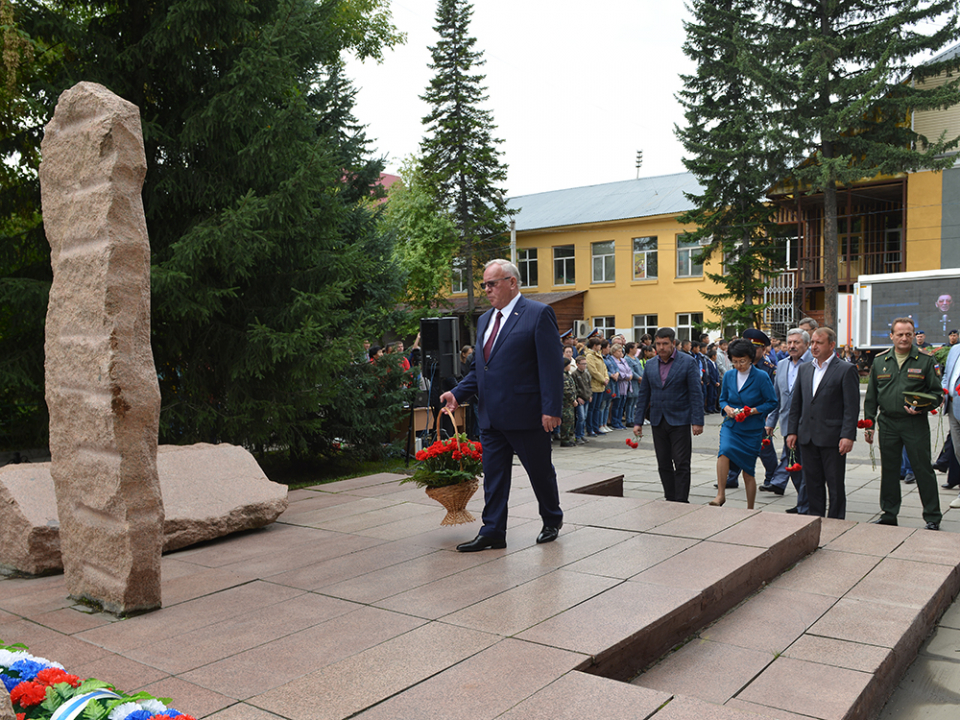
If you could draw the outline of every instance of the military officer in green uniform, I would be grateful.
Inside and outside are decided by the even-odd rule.
[[[864,431],[867,444],[879,437],[882,470],[880,496],[881,516],[874,522],[885,525],[896,525],[901,503],[899,471],[904,446],[915,474],[927,530],[938,530],[942,517],[937,483],[931,460],[928,412],[940,404],[942,393],[933,358],[921,352],[914,342],[914,322],[908,318],[897,318],[892,324],[891,336],[893,347],[873,360],[864,405],[864,418],[875,422],[875,426]],[[905,394],[920,393],[930,396],[924,408],[908,404]]]

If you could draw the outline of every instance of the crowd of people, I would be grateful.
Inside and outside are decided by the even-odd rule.
[[[562,449],[585,444],[608,433],[631,430],[637,439],[650,427],[660,478],[666,500],[689,503],[692,437],[703,433],[704,415],[722,414],[716,469],[716,495],[709,505],[723,506],[727,490],[737,488],[742,474],[748,509],[754,508],[757,491],[783,495],[791,482],[797,494],[796,505],[786,512],[845,518],[845,460],[862,428],[867,444],[879,438],[882,469],[879,524],[896,525],[901,501],[900,481],[917,484],[927,529],[938,530],[942,518],[934,469],[949,472],[945,488],[960,486],[960,463],[952,449],[960,446],[960,333],[951,330],[947,347],[932,348],[910,318],[898,318],[891,323],[892,348],[873,359],[837,344],[836,332],[806,317],[781,340],[754,329],[745,330],[742,337],[711,342],[705,333],[696,340],[679,340],[670,327],[628,342],[622,334],[605,337],[599,329],[579,341],[570,330],[562,335],[562,412],[552,433]],[[946,402],[951,434],[937,463],[932,462],[927,414]],[[419,335],[407,356],[400,340],[383,347],[364,344],[365,359],[375,363],[383,354],[399,354],[405,370],[420,363]],[[474,368],[474,347],[461,347],[461,373],[433,391],[432,406],[442,407],[441,395],[457,385]],[[481,433],[475,405],[468,414],[466,431],[472,436]],[[868,374],[867,393],[861,409],[859,375]],[[757,461],[764,471],[763,483],[757,483]],[[783,439],[778,452],[775,436],[778,426]],[[960,507],[960,496],[950,506]]]
[[[908,461],[918,487],[927,530],[939,530],[942,517],[930,449],[929,414],[946,402],[952,442],[960,442],[960,333],[950,332],[950,342],[937,359],[910,317],[891,322],[891,348],[873,360],[861,409],[858,354],[838,349],[836,331],[806,317],[780,341],[751,328],[739,338],[711,343],[708,337],[681,341],[669,327],[630,343],[620,334],[605,339],[599,329],[579,343],[570,331],[560,336],[552,308],[521,296],[519,269],[504,258],[486,264],[481,285],[491,306],[477,324],[477,348],[464,348],[462,376],[437,397],[436,408],[452,414],[463,404],[475,403],[476,422],[483,445],[484,495],[483,525],[475,538],[456,547],[461,553],[507,548],[507,512],[514,456],[520,460],[529,478],[543,523],[537,544],[554,542],[564,526],[550,439],[556,433],[562,448],[590,442],[590,438],[631,428],[639,440],[649,425],[665,500],[687,503],[690,495],[692,437],[702,433],[706,414],[722,413],[716,468],[717,494],[708,504],[721,507],[742,474],[748,509],[754,507],[758,490],[784,495],[788,480],[797,488],[797,504],[786,512],[843,519],[846,511],[845,462],[862,428],[867,444],[879,438],[882,465],[878,524],[896,525],[901,503],[901,459]],[[960,465],[953,455],[947,482],[960,485]],[[779,454],[773,442],[777,426],[784,440]],[[757,460],[765,470],[765,481],[757,487]],[[369,348],[370,360],[375,360],[381,349]],[[960,496],[950,506],[960,508]]]
[[[960,441],[960,402],[954,401],[960,391],[960,333],[950,333],[949,355],[940,363],[910,318],[898,318],[891,323],[892,349],[873,360],[838,345],[836,332],[806,317],[780,341],[752,328],[738,338],[710,342],[708,336],[678,341],[672,328],[664,328],[631,343],[619,334],[606,339],[598,330],[578,343],[569,332],[562,336],[565,369],[564,412],[559,433],[561,448],[590,442],[591,438],[630,428],[641,439],[645,426],[651,429],[661,483],[667,500],[689,502],[692,436],[702,434],[705,414],[722,413],[717,462],[717,496],[708,504],[723,506],[728,489],[737,488],[742,474],[748,508],[754,508],[757,491],[784,494],[789,481],[797,492],[797,504],[786,512],[845,518],[845,460],[862,428],[866,443],[880,437],[882,467],[879,524],[895,525],[900,506],[900,481],[918,483],[927,529],[938,530],[942,515],[930,449],[928,414],[946,401],[952,436],[936,469],[951,471],[943,487],[960,486],[960,465],[950,447]],[[866,398],[861,409],[860,374],[869,374]],[[755,479],[758,463],[765,471],[762,484]],[[783,438],[778,452],[775,435],[778,426]],[[960,496],[950,506],[960,508]]]

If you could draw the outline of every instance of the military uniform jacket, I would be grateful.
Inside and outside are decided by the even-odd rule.
[[[937,407],[942,394],[941,383],[935,371],[935,359],[921,352],[915,343],[902,366],[898,367],[894,348],[875,357],[872,365],[864,405],[864,419],[875,420],[878,413],[885,418],[892,419],[911,417],[904,408],[904,392],[920,392],[933,394],[939,399],[933,407]]]

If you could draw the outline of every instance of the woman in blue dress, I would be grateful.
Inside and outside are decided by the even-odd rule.
[[[733,367],[724,374],[719,402],[721,412],[726,416],[721,427],[717,466],[718,486],[717,497],[708,504],[721,507],[725,502],[726,479],[732,462],[742,470],[747,499],[747,509],[753,509],[756,495],[755,466],[761,447],[766,416],[777,406],[775,390],[768,374],[754,366],[756,347],[749,340],[739,339],[729,343],[728,356]],[[740,422],[736,422],[735,416],[746,407],[751,408],[746,418]]]

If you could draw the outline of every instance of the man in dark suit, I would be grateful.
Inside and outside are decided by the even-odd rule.
[[[826,496],[829,493],[829,512],[826,517],[841,519],[845,518],[845,457],[852,449],[856,436],[860,406],[859,377],[854,365],[842,361],[835,356],[836,334],[831,328],[820,327],[812,333],[810,349],[814,361],[799,366],[787,426],[786,445],[792,449],[799,443],[803,459],[802,465],[803,477],[807,489],[810,515],[825,516]]]
[[[440,398],[452,412],[462,400],[477,393],[483,459],[485,504],[482,516],[483,524],[475,540],[456,546],[461,553],[506,548],[507,513],[513,456],[517,455],[527,473],[538,502],[543,526],[536,543],[551,542],[557,538],[562,522],[556,474],[551,461],[551,432],[561,424],[563,379],[561,342],[554,312],[549,306],[524,298],[520,293],[519,269],[507,260],[497,259],[485,265],[482,284],[492,308],[479,319],[477,330],[477,358],[474,366],[452,391],[444,393]]]
[[[675,334],[673,328],[659,328],[654,339],[657,356],[646,363],[637,401],[634,431],[641,438],[645,411],[651,422],[654,446],[658,463],[658,469],[666,501],[689,502],[692,444],[692,435],[702,434],[704,422],[704,407],[700,369],[693,357],[677,350],[674,342]]]

